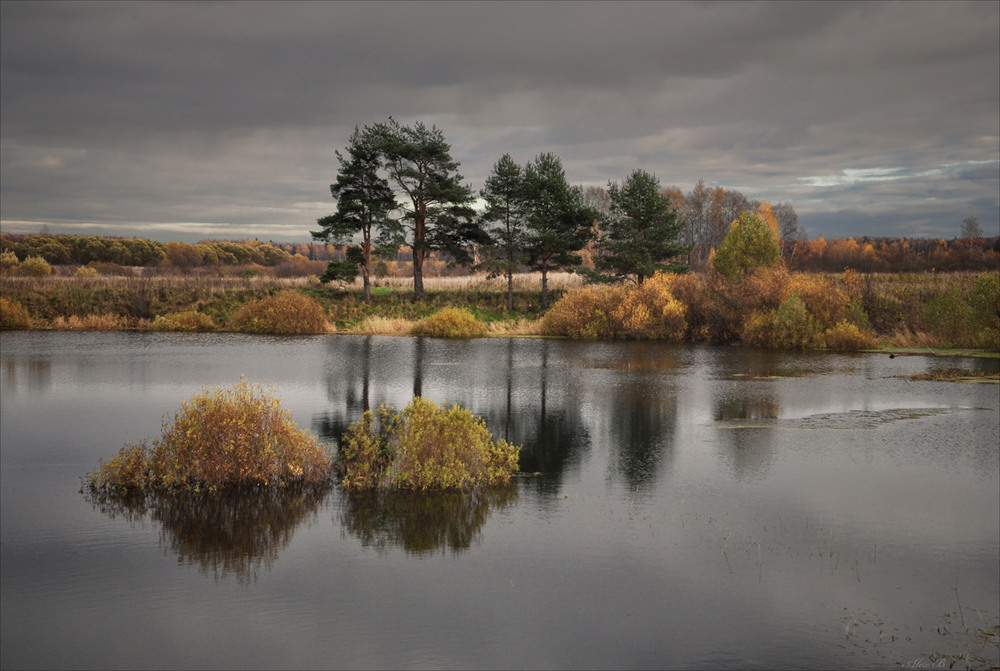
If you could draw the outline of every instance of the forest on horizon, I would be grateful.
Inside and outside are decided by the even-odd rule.
[[[346,259],[346,246],[319,242],[303,243],[252,240],[204,240],[196,244],[180,242],[162,243],[142,238],[67,235],[63,234],[4,234],[0,235],[0,252],[12,251],[21,262],[31,256],[41,257],[54,266],[92,266],[107,274],[119,274],[132,266],[167,273],[212,272],[246,266],[260,266],[259,271],[288,276],[316,274],[318,263]],[[789,269],[807,272],[840,272],[848,268],[860,272],[940,272],[1000,270],[1000,237],[954,238],[907,238],[871,236],[827,239],[819,236],[811,240],[782,240],[782,258]],[[432,275],[467,274],[470,268],[456,267],[439,253],[435,253],[427,270]],[[689,256],[692,270],[705,270],[713,245],[695,244]],[[404,275],[411,257],[410,247],[402,246],[393,258],[385,259],[387,275],[397,266]],[[591,251],[585,248],[581,253],[585,267],[589,265]]]

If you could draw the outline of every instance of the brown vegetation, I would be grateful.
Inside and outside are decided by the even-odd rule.
[[[349,428],[342,438],[336,467],[341,476],[344,487],[353,491],[376,490],[471,490],[509,486],[517,470],[520,448],[504,441],[494,442],[483,420],[460,406],[442,407],[422,397],[416,397],[401,413],[383,405],[377,412],[366,411],[361,419]]]
[[[327,332],[329,328],[323,308],[316,300],[299,292],[288,290],[244,305],[232,318],[229,323],[229,329],[247,333],[290,334],[310,334]]]
[[[149,446],[144,443],[125,445],[115,457],[101,464],[89,475],[88,484],[92,491],[137,491],[183,488],[195,489],[237,486],[286,486],[294,484],[318,484],[328,480],[331,460],[316,440],[298,428],[287,411],[281,409],[279,400],[267,394],[260,385],[242,380],[232,388],[208,390],[183,403],[172,424],[165,422],[163,435]]]
[[[467,338],[480,337],[486,334],[487,329],[484,323],[479,321],[474,314],[465,308],[446,307],[419,321],[414,330],[414,334],[435,337],[458,338]]]
[[[215,330],[215,324],[209,316],[193,310],[190,310],[163,316],[159,316],[150,324],[150,329],[156,331],[187,331],[202,332]]]
[[[31,319],[29,313],[19,302],[0,296],[0,328],[21,329],[26,329],[31,327]]]
[[[876,346],[942,346],[1000,350],[1000,273],[810,273],[791,271],[781,265],[731,280],[711,271],[674,275],[657,275],[636,288],[580,286],[580,279],[568,274],[553,291],[554,305],[547,313],[541,309],[537,276],[515,276],[514,311],[506,311],[505,283],[485,276],[428,279],[425,300],[414,302],[403,280],[386,280],[402,286],[375,286],[370,303],[363,300],[359,286],[319,286],[305,278],[235,277],[77,277],[62,275],[27,277],[7,273],[0,278],[0,292],[4,300],[0,328],[219,330],[223,331],[321,333],[336,329],[343,332],[406,335],[416,333],[469,337],[473,335],[559,335],[580,338],[648,339],[740,343],[769,347],[816,347],[854,349]],[[431,331],[430,325],[455,313],[444,308],[465,310],[465,320],[475,331],[451,330]],[[283,293],[297,298],[273,299]]]

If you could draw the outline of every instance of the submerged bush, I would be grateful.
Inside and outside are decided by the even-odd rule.
[[[281,409],[279,400],[266,394],[260,385],[242,380],[232,388],[208,390],[183,403],[171,426],[164,420],[164,434],[150,446],[145,443],[127,443],[114,458],[99,465],[89,476],[90,489],[110,491],[185,488],[198,489],[237,486],[287,486],[293,484],[321,484],[329,479],[330,459],[317,441],[296,426],[288,411]]]
[[[31,324],[30,316],[28,312],[19,302],[8,299],[4,297],[0,297],[0,328],[8,328],[19,329],[30,328]]]
[[[272,296],[246,304],[230,320],[229,326],[233,330],[246,333],[297,334],[310,334],[328,331],[328,325],[322,306],[314,299],[295,291],[283,291]]]
[[[461,338],[482,337],[487,331],[486,325],[477,319],[473,313],[466,309],[451,307],[446,307],[421,320],[414,329],[414,334],[436,337]]]
[[[156,317],[150,327],[153,331],[190,331],[197,332],[212,331],[216,328],[211,317],[197,311],[192,310]]]
[[[460,406],[440,407],[432,401],[417,396],[401,413],[383,405],[376,412],[366,411],[361,420],[351,426],[341,439],[337,469],[347,490],[469,490],[507,486],[518,467],[519,448],[504,441],[494,442],[483,420]]]

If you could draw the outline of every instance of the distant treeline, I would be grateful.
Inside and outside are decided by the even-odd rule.
[[[131,238],[38,234],[1,234],[0,239],[0,252],[12,250],[21,261],[32,256],[42,257],[52,265],[85,265],[93,263],[110,263],[125,266],[153,266],[162,264],[181,269],[205,266],[254,264],[264,266],[275,266],[294,259],[296,255],[307,260],[326,261],[345,258],[343,249],[320,243],[307,244],[266,242],[255,240],[233,241],[217,241],[207,240],[194,244],[179,242],[162,243],[141,238]]]
[[[783,241],[783,258],[790,269],[817,272],[839,272],[848,269],[864,272],[991,271],[1000,270],[1000,237],[983,238],[919,239],[875,237],[843,238],[827,240],[820,236],[813,240],[803,241]]]
[[[254,240],[232,241],[202,241],[196,244],[177,242],[162,243],[141,238],[126,238],[41,234],[0,234],[0,252],[12,251],[21,262],[29,257],[40,257],[54,265],[78,265],[111,264],[122,266],[162,267],[184,272],[197,268],[256,265],[274,267],[297,262],[342,260],[346,259],[345,246],[320,243],[286,243]],[[903,272],[1000,270],[1000,237],[942,239],[870,237],[824,239],[820,236],[812,240],[783,240],[782,256],[790,269],[817,272],[840,272],[848,268],[863,272]],[[695,246],[691,254],[693,268],[702,270],[714,247],[704,244]],[[394,260],[399,263],[409,261],[412,253],[409,247],[401,247]],[[443,272],[447,259],[435,259]]]

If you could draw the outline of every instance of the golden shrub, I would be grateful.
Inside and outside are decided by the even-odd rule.
[[[91,490],[166,489],[180,487],[197,489],[233,486],[285,486],[293,484],[320,484],[329,478],[330,458],[316,440],[297,427],[288,411],[281,409],[279,400],[265,393],[261,385],[242,380],[232,388],[208,390],[183,403],[172,424],[164,421],[162,438],[153,440],[151,448],[146,443],[126,444],[117,456],[91,472],[89,479]]]
[[[844,320],[825,330],[824,338],[825,344],[827,348],[839,350],[856,350],[872,347],[873,339],[868,333],[849,321]]]
[[[0,252],[0,275],[4,275],[12,273],[16,270],[20,263],[19,259],[11,249]]]
[[[483,420],[460,406],[442,407],[427,399],[416,396],[400,414],[383,405],[375,414],[367,410],[360,421],[351,426],[341,439],[337,468],[342,477],[342,484],[349,490],[470,490],[508,486],[517,470],[520,448],[505,441],[494,442]]]
[[[0,328],[23,329],[31,327],[31,319],[27,309],[22,306],[20,302],[9,299],[5,297],[0,297]]]
[[[418,335],[448,338],[465,338],[480,337],[486,334],[487,330],[486,325],[477,319],[475,315],[467,309],[451,307],[446,307],[423,319],[414,327],[413,332]]]
[[[89,278],[98,276],[98,271],[96,268],[88,266],[79,266],[76,271],[75,274],[76,277],[85,278]]]
[[[657,273],[640,285],[627,291],[624,299],[612,313],[614,323],[620,324],[620,334],[625,337],[640,339],[671,340],[682,340],[687,330],[686,307],[670,293],[675,276],[662,273]]]
[[[745,317],[741,333],[741,341],[746,345],[762,347],[771,347],[773,342],[773,324],[776,311],[767,311],[755,310]]]
[[[824,276],[812,273],[796,273],[791,275],[788,290],[789,294],[797,294],[803,301],[810,314],[823,326],[831,326],[846,319],[851,309],[851,298],[847,291],[835,285],[831,280]]]
[[[542,330],[547,334],[589,339],[606,339],[623,338],[636,339],[681,340],[687,332],[687,307],[670,292],[675,278],[669,274],[657,273],[640,285],[633,287],[619,286],[588,288],[566,294],[547,312],[542,321]]]
[[[543,318],[542,327],[547,334],[567,336],[571,338],[596,339],[613,339],[620,329],[615,313],[625,296],[626,290],[622,287],[600,287],[568,292],[553,305]]]
[[[195,310],[191,310],[162,316],[157,316],[150,326],[151,330],[158,331],[170,331],[200,332],[213,331],[216,327],[211,317]]]
[[[270,297],[246,304],[233,316],[228,325],[234,331],[248,333],[291,334],[309,334],[326,332],[329,328],[323,308],[316,300],[296,291],[282,291]]]
[[[18,274],[24,276],[45,276],[53,274],[52,266],[43,258],[38,256],[32,256],[24,259],[20,264],[17,269]]]

